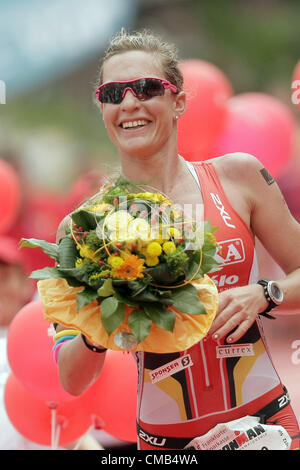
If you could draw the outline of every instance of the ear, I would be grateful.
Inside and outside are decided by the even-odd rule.
[[[186,107],[186,93],[183,91],[181,91],[174,97],[173,108],[175,116],[175,117],[179,118],[180,116],[184,114]]]

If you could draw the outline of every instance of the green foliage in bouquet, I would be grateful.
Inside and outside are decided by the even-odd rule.
[[[186,220],[184,212],[173,206],[167,198],[158,192],[142,192],[140,187],[121,177],[113,183],[103,188],[101,192],[70,214],[70,221],[65,230],[65,234],[57,244],[31,238],[21,240],[20,247],[38,247],[57,263],[55,267],[47,267],[32,272],[30,277],[37,280],[53,278],[64,279],[72,287],[85,287],[77,296],[77,310],[96,300],[101,308],[101,322],[109,335],[124,322],[126,304],[134,308],[129,317],[128,323],[138,342],[148,336],[152,323],[169,331],[173,331],[175,320],[175,313],[167,307],[172,306],[182,312],[197,315],[206,313],[205,308],[199,298],[197,289],[190,282],[218,269],[217,263],[214,257],[218,246],[214,234],[216,227],[212,227],[208,221],[199,224],[192,220]]]

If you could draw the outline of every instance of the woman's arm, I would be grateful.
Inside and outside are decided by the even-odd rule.
[[[85,345],[80,333],[73,339],[69,341],[66,341],[60,349],[58,355],[58,365],[60,382],[65,390],[72,395],[81,395],[89,386],[93,384],[98,377],[102,369],[105,360],[106,352],[94,352]],[[66,329],[64,326],[58,325],[56,332]]]
[[[84,343],[81,334],[80,334],[73,339],[65,342],[58,352],[58,365],[60,382],[65,390],[72,395],[79,395],[85,391],[98,377],[102,369],[106,354],[105,352],[102,353],[94,352],[87,347]],[[65,229],[69,222],[70,219],[68,215],[61,223],[57,232],[56,243],[65,235]],[[67,328],[59,324],[56,329],[57,333]]]
[[[277,184],[266,171],[258,160],[251,156],[246,155],[241,158],[236,159],[232,166],[235,180],[239,182],[241,195],[247,202],[246,206],[249,207],[250,221],[250,227],[255,236],[257,236],[266,249],[286,274],[284,278],[277,281],[284,293],[284,300],[281,306],[275,309],[273,314],[281,310],[288,310],[300,311],[300,226],[291,214],[279,188]],[[263,287],[257,284],[239,287],[220,292],[218,313],[210,332],[216,340],[227,335],[232,329],[237,328],[227,341],[234,342],[241,338],[255,321],[257,314],[262,312],[269,306],[264,296]]]

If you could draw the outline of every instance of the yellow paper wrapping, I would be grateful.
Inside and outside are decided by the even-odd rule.
[[[133,308],[127,305],[124,323],[109,336],[101,323],[101,312],[99,304],[95,301],[77,311],[76,296],[83,288],[69,286],[64,279],[49,279],[38,282],[38,289],[44,309],[45,320],[80,330],[89,340],[109,349],[116,350],[123,350],[115,344],[114,339],[119,332],[131,332],[128,323],[128,317]],[[173,332],[162,329],[152,324],[149,336],[138,344],[134,351],[143,351],[157,353],[168,353],[182,351],[192,346],[207,335],[217,311],[218,303],[218,291],[213,281],[207,275],[192,282],[193,286],[197,288],[200,300],[205,306],[207,313],[198,315],[184,314],[172,307],[168,307],[175,312],[176,318]]]

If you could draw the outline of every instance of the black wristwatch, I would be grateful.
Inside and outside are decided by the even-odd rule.
[[[271,319],[275,319],[276,318],[267,313],[282,303],[284,296],[283,292],[279,285],[274,281],[273,281],[266,279],[260,279],[257,283],[263,286],[264,292],[265,297],[269,304],[265,311],[264,311],[258,314],[266,317]]]

